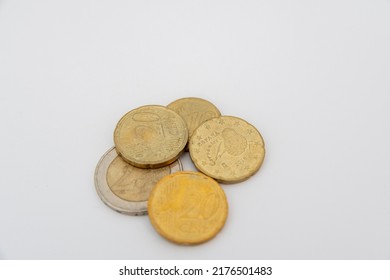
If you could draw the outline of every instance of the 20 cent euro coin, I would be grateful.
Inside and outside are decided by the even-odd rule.
[[[191,158],[198,170],[222,183],[236,183],[247,179],[259,170],[264,159],[265,153],[264,142],[262,136],[255,127],[244,120],[236,117],[228,116],[223,116],[218,118],[214,118],[205,122],[196,129],[189,142],[189,149]]]
[[[228,205],[224,191],[215,180],[199,172],[179,172],[174,174],[168,175],[161,179],[152,190],[148,202],[148,209],[150,221],[159,234],[171,241],[180,244],[185,244],[190,245],[202,243],[212,238],[221,230],[225,223],[228,212]]]

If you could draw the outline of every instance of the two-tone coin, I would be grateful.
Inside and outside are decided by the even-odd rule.
[[[214,237],[224,227],[228,212],[228,205],[224,191],[215,180],[199,172],[179,172],[163,177],[156,185],[153,189],[149,197],[148,206],[149,217],[152,224],[159,234],[171,241],[180,244],[185,244],[190,245],[202,243]]]
[[[189,140],[196,128],[204,122],[210,119],[221,116],[221,114],[217,107],[210,102],[206,100],[200,98],[190,97],[182,98],[170,103],[167,107],[177,113],[183,118],[187,125],[189,136]],[[188,145],[187,150],[188,152]]]
[[[95,184],[96,190],[99,196],[104,203],[115,211],[125,214],[134,215],[143,215],[147,214],[147,202],[151,190],[160,179],[165,176],[182,170],[182,166],[180,160],[178,160],[168,166],[155,169],[143,169],[132,166],[123,160],[117,153],[115,148],[111,148],[101,159],[98,164],[95,171]]]
[[[141,168],[156,168],[166,166],[178,159],[180,155],[183,151],[188,141],[188,132],[187,127],[183,119],[175,112],[165,107],[156,105],[150,105],[137,108],[129,112],[122,117],[115,128],[114,135],[115,146],[118,153],[123,159],[132,165]]]
[[[262,136],[255,127],[244,120],[236,117],[228,116],[223,116],[218,118],[214,118],[205,122],[196,129],[189,142],[190,156],[198,170],[220,182],[227,183],[236,183],[247,179],[259,170],[264,159],[265,153],[264,142]]]

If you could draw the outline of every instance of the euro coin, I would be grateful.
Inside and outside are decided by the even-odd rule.
[[[224,227],[228,212],[228,205],[224,191],[215,180],[199,172],[179,172],[174,174],[168,175],[161,179],[152,190],[148,202],[148,209],[150,221],[159,234],[171,241],[180,244],[192,245],[202,243],[214,237]]]
[[[166,166],[175,161],[183,151],[188,141],[188,131],[184,120],[175,112],[162,106],[153,105],[136,108],[124,115],[117,124],[114,134],[114,140],[116,149],[118,153],[124,160],[133,165],[140,168],[156,168]]]
[[[182,98],[170,103],[167,107],[177,113],[183,118],[187,125],[189,136],[190,139],[194,131],[199,125],[208,120],[217,117],[221,116],[221,114],[217,107],[208,101],[200,98],[190,97]]]
[[[221,117],[212,119],[205,122],[196,129],[189,142],[189,149],[191,158],[198,170],[220,182],[227,183],[236,183],[247,179],[258,171],[262,164],[265,154],[264,142],[262,136],[255,127],[244,120],[236,117],[228,116]]]
[[[151,190],[157,182],[160,179],[166,175],[183,170],[179,159],[170,165],[165,167],[154,169],[141,169],[133,166],[124,161],[117,153],[115,148],[111,148],[107,153],[103,155],[96,168],[95,175],[95,184],[96,190],[99,196],[104,203],[115,211],[125,214],[134,215],[143,215],[147,213],[147,202]]]

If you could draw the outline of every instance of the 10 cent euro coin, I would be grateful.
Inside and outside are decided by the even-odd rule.
[[[210,119],[221,116],[221,113],[215,105],[208,101],[200,98],[192,97],[185,97],[187,98],[182,98],[170,103],[167,107],[177,113],[183,118],[187,125],[189,135],[189,139],[197,127],[204,122]],[[188,149],[188,145],[186,148]]]
[[[165,107],[156,105],[150,105],[137,108],[124,115],[119,121],[114,132],[114,140],[116,149],[119,155],[126,161],[132,165],[141,168],[156,168],[166,166],[175,161],[183,151],[188,141],[188,131],[184,120],[175,112]]]

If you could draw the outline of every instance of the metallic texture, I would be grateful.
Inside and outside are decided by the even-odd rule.
[[[166,176],[159,181],[153,189],[148,200],[148,209],[150,221],[159,234],[171,241],[180,244],[190,245],[202,243],[212,238],[221,230],[225,223],[228,212],[228,205],[225,194],[223,190],[216,181],[201,173],[197,172],[177,172],[177,173]]]
[[[265,153],[263,138],[257,129],[246,121],[236,117],[228,116],[221,117],[212,119],[205,122],[196,129],[189,142],[190,156],[198,170],[220,182],[227,183],[234,183],[246,180],[259,170],[264,159]]]
[[[95,184],[96,190],[99,196],[104,203],[115,211],[125,214],[134,215],[143,215],[147,214],[147,201],[151,190],[159,179],[169,174],[182,170],[181,162],[178,160],[166,167],[155,169],[143,169],[137,168],[123,161],[118,155],[114,147],[103,155],[96,168],[95,175]]]
[[[192,135],[196,128],[204,122],[210,119],[221,116],[221,114],[217,107],[210,102],[206,100],[200,98],[190,97],[182,98],[170,103],[167,107],[177,113],[183,118],[187,125],[189,136],[190,139]],[[188,152],[188,145],[187,150]]]
[[[141,168],[156,168],[166,166],[175,161],[183,151],[188,141],[188,131],[184,120],[175,112],[165,107],[156,105],[150,105],[137,108],[124,115],[117,124],[114,134],[114,140],[116,149],[119,155],[126,161],[134,166]]]

